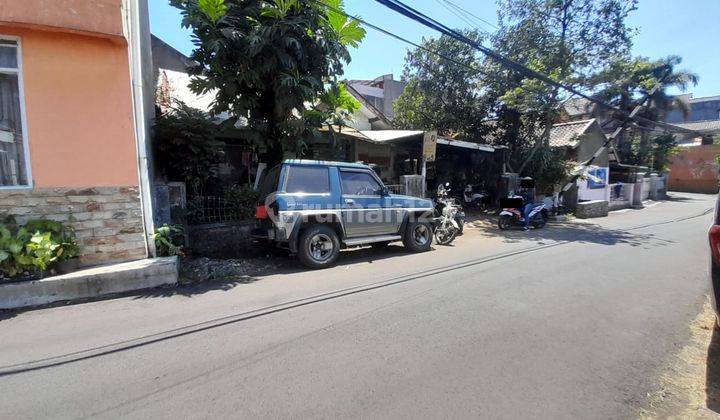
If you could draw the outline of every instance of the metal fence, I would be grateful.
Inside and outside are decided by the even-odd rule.
[[[233,203],[228,202],[223,197],[207,196],[195,196],[188,203],[187,216],[188,224],[194,225],[237,221],[247,219],[248,210],[239,208]]]
[[[619,183],[609,185],[610,193],[610,201],[630,201],[632,196],[632,189],[634,186],[634,184],[620,183]]]
[[[389,185],[385,185],[391,193],[396,194],[404,194],[404,186],[400,184],[393,184]]]

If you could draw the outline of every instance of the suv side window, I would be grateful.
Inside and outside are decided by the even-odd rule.
[[[373,176],[366,172],[344,171],[340,171],[342,189],[342,193],[346,195],[376,195],[381,188],[381,186]]]
[[[267,196],[276,191],[277,191],[280,176],[280,172],[281,166],[276,166],[271,169],[262,175],[262,179],[260,185],[259,197],[258,201],[261,202],[265,200]]]
[[[285,191],[289,193],[302,193],[315,194],[330,193],[330,188],[329,171],[327,167],[299,166],[289,166],[286,178]]]

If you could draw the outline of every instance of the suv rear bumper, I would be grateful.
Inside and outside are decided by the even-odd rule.
[[[273,227],[260,227],[254,228],[251,232],[251,236],[253,239],[260,240],[272,241],[281,242],[285,242],[288,240],[287,235],[284,229]]]

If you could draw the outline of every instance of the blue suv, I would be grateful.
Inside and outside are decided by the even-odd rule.
[[[253,232],[254,236],[288,248],[306,267],[321,268],[334,265],[342,248],[369,245],[383,247],[392,242],[402,241],[406,248],[414,252],[423,252],[430,249],[433,236],[433,205],[430,200],[391,194],[371,168],[365,164],[302,160],[287,160],[266,173],[261,185],[260,200],[256,209],[256,216],[261,226]]]

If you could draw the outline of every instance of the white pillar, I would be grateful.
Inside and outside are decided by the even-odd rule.
[[[426,197],[426,162],[423,156],[422,161],[421,169],[422,183],[422,193],[423,197]]]

